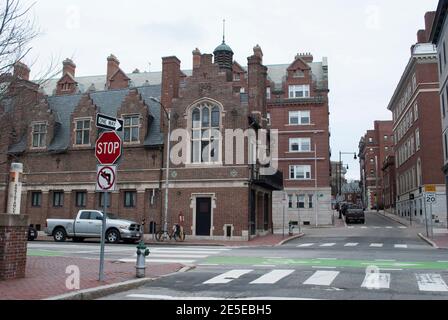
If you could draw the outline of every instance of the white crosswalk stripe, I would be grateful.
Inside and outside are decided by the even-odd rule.
[[[335,243],[327,243],[320,245],[320,247],[333,247],[337,244]]]
[[[314,243],[305,243],[307,244],[302,244],[297,247],[310,247],[314,245]]]
[[[384,289],[390,289],[391,274],[379,273],[367,273],[363,283],[361,287],[369,289],[377,289],[375,290]]]
[[[273,270],[273,271],[261,277],[256,280],[251,282],[250,284],[274,284],[295,272],[295,270]]]
[[[442,278],[440,274],[417,274],[416,276],[418,284],[419,290],[425,292],[448,292],[448,287],[445,282]]]
[[[359,245],[359,243],[348,243],[343,246],[347,247],[355,247]]]
[[[340,273],[341,272],[335,271],[316,271],[309,279],[304,282],[304,285],[326,286],[330,286],[336,278]]]
[[[399,249],[407,249],[408,247],[408,245],[402,244],[398,244],[394,245],[394,248]]]
[[[150,247],[150,255],[146,259],[146,263],[149,264],[175,263],[184,264],[193,264],[198,260],[207,258],[214,255],[218,255],[229,251],[232,249],[224,248],[217,248],[211,247],[207,248],[197,247],[168,247],[164,248],[158,247]],[[119,262],[131,263],[135,263],[136,259],[136,253],[134,253],[133,257],[129,258],[120,259]]]
[[[375,248],[381,248],[385,245],[384,244],[380,243],[372,243],[370,246],[370,247]]]
[[[248,274],[254,271],[255,270],[233,270],[228,272],[227,272],[211,279],[203,283],[204,284],[227,284],[233,281],[234,280],[238,279],[244,275]]]

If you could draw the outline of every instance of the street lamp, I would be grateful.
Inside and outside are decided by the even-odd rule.
[[[168,122],[167,143],[166,169],[166,177],[165,200],[164,223],[164,237],[168,237],[168,221],[169,187],[170,162],[171,128],[171,111],[168,111],[165,106],[164,106],[160,100],[154,97],[150,97],[150,99],[154,102],[159,104],[162,108],[164,112]]]

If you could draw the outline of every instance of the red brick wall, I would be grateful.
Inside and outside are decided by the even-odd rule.
[[[14,227],[0,226],[0,280],[8,280],[20,278],[25,278],[26,261],[27,241],[28,227]]]

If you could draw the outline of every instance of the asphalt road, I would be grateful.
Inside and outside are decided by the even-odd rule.
[[[448,251],[434,249],[418,238],[417,234],[420,230],[403,226],[375,213],[367,214],[365,225],[351,225],[345,228],[306,229],[306,236],[279,247],[246,248],[202,247],[152,247],[148,264],[183,260],[185,264],[195,266],[194,270],[158,280],[140,289],[106,297],[113,300],[133,300],[246,299],[310,299],[365,300],[448,299]],[[97,257],[99,250],[95,244],[69,244],[37,243],[30,245],[31,253],[43,253],[50,249],[53,254],[60,254],[84,257]],[[119,246],[108,246],[107,258],[127,263],[135,261],[135,246]]]

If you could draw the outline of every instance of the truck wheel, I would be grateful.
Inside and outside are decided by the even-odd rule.
[[[65,242],[67,237],[66,231],[62,228],[57,228],[53,233],[54,240],[57,242]]]
[[[120,234],[117,230],[113,229],[112,229],[107,232],[106,237],[107,242],[110,243],[114,244],[119,243],[120,239]]]

